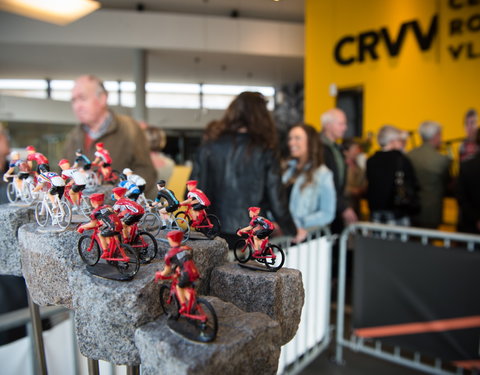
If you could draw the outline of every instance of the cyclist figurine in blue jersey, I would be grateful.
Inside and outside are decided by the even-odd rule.
[[[251,220],[248,226],[237,231],[237,235],[241,236],[244,231],[246,233],[252,231],[254,242],[255,250],[253,254],[255,256],[259,256],[265,248],[268,243],[269,239],[269,235],[273,232],[274,226],[272,222],[261,216],[259,216],[260,212],[260,207],[249,207],[248,212]]]
[[[123,187],[127,189],[127,191],[125,195],[125,197],[134,201],[138,201],[137,200],[141,193],[141,191],[137,185],[132,182],[128,180],[127,176],[124,174],[122,174],[118,177],[120,178],[120,182],[118,185],[119,187]]]
[[[85,155],[83,153],[81,149],[77,149],[75,153],[76,157],[72,168],[77,168],[84,171],[87,171],[91,169],[92,163],[90,159]]]
[[[167,220],[172,221],[170,214],[174,212],[178,209],[179,205],[179,201],[176,197],[174,193],[170,190],[166,188],[166,180],[159,180],[156,185],[158,192],[157,196],[155,200],[151,206],[156,206],[160,204],[162,207],[159,211],[160,216],[162,221],[162,225],[161,229],[165,229],[167,226]]]

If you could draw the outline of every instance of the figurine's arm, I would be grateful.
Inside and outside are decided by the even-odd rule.
[[[80,233],[84,233],[82,232],[89,229],[92,229],[98,226],[98,221],[99,220],[95,219],[93,220],[92,220],[88,223],[82,225],[76,230]]]
[[[254,228],[253,227],[249,225],[249,226],[242,228],[237,231],[237,235],[240,236],[241,236],[242,233],[245,233],[250,231]]]
[[[7,172],[5,173],[3,177],[3,181],[8,182],[8,177],[12,177],[12,173],[14,172],[14,167],[10,167],[12,168],[9,168]]]
[[[42,189],[42,188],[44,184],[43,182],[38,182],[34,189],[33,188],[33,192],[37,192]]]

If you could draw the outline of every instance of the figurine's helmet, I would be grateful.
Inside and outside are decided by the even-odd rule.
[[[80,149],[80,148],[75,151],[77,154],[82,154],[82,152],[83,154],[82,149]]]
[[[187,181],[186,185],[188,186],[192,186],[190,187],[195,188],[197,186],[198,182],[199,181],[194,180],[190,180],[188,181]]]
[[[66,159],[61,159],[58,164],[58,166],[60,166],[64,164],[65,164],[70,162]]]
[[[166,181],[164,180],[160,180],[157,182],[157,186],[158,185],[161,187],[165,187],[166,185]]]
[[[89,198],[92,201],[102,203],[104,201],[105,197],[103,193],[93,193],[95,194],[91,194]]]
[[[168,232],[167,237],[168,238],[177,243],[181,243],[182,239],[183,241],[184,234],[182,231],[178,230],[176,230]]]
[[[104,143],[103,142],[99,142],[95,144],[95,146],[100,148],[104,148]]]
[[[123,169],[122,173],[126,175],[133,172],[132,171],[130,168],[126,168],[124,169]]]
[[[254,215],[259,215],[260,211],[260,208],[258,207],[249,207],[248,210],[249,212],[253,212]]]
[[[28,151],[32,151],[35,152],[36,151],[35,147],[30,145],[31,146],[27,146],[26,149],[27,153]]]
[[[122,187],[117,187],[113,189],[112,188],[112,193],[120,197],[123,197],[128,190],[126,188]]]
[[[10,154],[10,159],[13,160],[18,160],[20,157],[20,153],[17,151],[12,151]]]
[[[49,172],[49,169],[47,165],[43,164],[40,164],[38,168],[41,173],[44,173]]]

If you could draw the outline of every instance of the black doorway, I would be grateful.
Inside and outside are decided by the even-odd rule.
[[[356,88],[340,89],[338,90],[336,106],[341,109],[346,113],[348,125],[348,129],[343,138],[361,137],[363,132],[363,87],[354,87]]]

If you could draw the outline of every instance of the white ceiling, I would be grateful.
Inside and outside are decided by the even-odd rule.
[[[198,82],[255,85],[279,85],[303,80],[303,58],[203,52],[194,51],[148,50],[148,75],[147,80],[169,82]],[[28,44],[0,43],[0,78],[36,78],[71,79],[81,74],[92,73],[106,80],[118,80],[129,81],[133,80],[133,53],[131,48],[111,48],[84,46],[73,47],[45,44]],[[292,22],[298,24],[303,24],[304,0],[281,0],[277,2],[270,0],[147,0],[143,1],[123,0],[102,0],[102,9],[123,9],[135,12],[139,3],[143,3],[144,12],[163,12],[230,17],[235,10],[240,18],[246,18]]]

